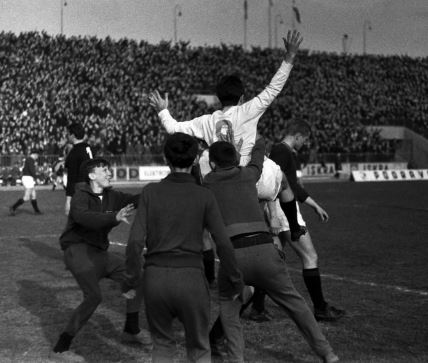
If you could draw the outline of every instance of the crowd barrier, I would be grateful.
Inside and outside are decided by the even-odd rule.
[[[367,182],[390,181],[409,181],[428,180],[428,169],[414,169],[410,170],[394,170],[372,171],[368,170],[364,171],[357,170],[352,172],[352,180],[356,182]]]

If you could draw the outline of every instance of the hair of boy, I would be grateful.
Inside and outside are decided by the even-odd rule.
[[[74,122],[76,123],[73,123],[68,126],[68,130],[71,135],[73,135],[79,140],[83,139],[85,135],[85,132],[83,127],[80,123]]]
[[[167,160],[172,167],[181,168],[187,168],[191,166],[194,162],[198,154],[198,149],[199,149],[197,140],[193,137],[189,135],[179,132],[177,132],[169,136],[164,146],[164,154]]]
[[[298,120],[300,121],[293,121],[288,124],[286,128],[286,135],[295,135],[300,134],[304,136],[310,136],[311,134],[311,126],[307,122],[303,120]]]
[[[216,94],[223,107],[228,106],[232,106],[237,105],[241,97],[244,93],[244,88],[243,84],[241,80],[238,76],[234,75],[223,76],[219,81],[216,86]]]
[[[94,172],[95,168],[98,167],[110,167],[110,164],[106,159],[102,158],[92,158],[94,159],[89,159],[84,161],[81,165],[79,171],[80,176],[88,183],[90,182],[89,174],[93,172]]]
[[[239,166],[239,158],[237,157],[237,153],[235,147],[231,143],[224,141],[217,141],[210,146],[209,151],[209,160],[214,163],[221,168],[233,166]]]

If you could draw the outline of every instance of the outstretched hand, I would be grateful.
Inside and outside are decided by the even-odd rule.
[[[128,300],[134,299],[136,295],[136,291],[135,289],[131,289],[126,292],[122,293],[122,296]]]
[[[168,108],[168,93],[165,93],[165,98],[162,98],[160,94],[156,89],[155,91],[150,93],[148,99],[149,97],[149,104],[156,109],[157,113],[163,110]]]
[[[128,205],[121,209],[116,215],[116,220],[119,222],[124,222],[128,224],[130,224],[129,220],[128,222],[128,217],[130,217],[134,209],[134,205],[132,204],[128,204]]]
[[[291,64],[294,59],[303,40],[303,38],[299,32],[295,30],[291,31],[288,31],[287,36],[286,38],[283,38],[284,44],[284,46],[286,50],[285,61]]]

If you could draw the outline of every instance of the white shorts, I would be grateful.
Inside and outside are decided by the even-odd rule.
[[[263,164],[263,168],[262,173],[259,180],[256,185],[258,193],[258,198],[264,200],[274,200],[277,196],[281,189],[282,180],[283,174],[280,168],[280,166],[270,159],[265,157]],[[209,162],[209,155],[208,150],[204,150],[199,160],[199,164],[202,176],[203,178],[207,174],[212,171]]]
[[[25,175],[23,176],[22,177],[22,183],[25,189],[30,189],[35,187],[35,181],[33,177],[31,176]]]
[[[285,232],[290,230],[288,221],[280,205],[279,199],[278,198],[275,202],[275,206],[276,212],[280,221],[280,232]],[[297,220],[299,225],[305,227],[306,227],[306,224],[302,216],[300,210],[299,205],[300,204],[296,203],[297,213]],[[270,213],[266,203],[265,208],[265,212],[268,218],[269,221],[270,219]]]

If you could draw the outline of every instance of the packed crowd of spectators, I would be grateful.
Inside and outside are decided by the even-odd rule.
[[[216,106],[197,100],[193,95],[201,93],[214,93],[214,86],[219,77],[232,73],[242,75],[246,88],[246,98],[253,97],[268,83],[279,65],[283,54],[280,50],[254,47],[249,52],[236,45],[192,47],[187,43],[162,42],[156,45],[127,39],[115,41],[109,38],[49,36],[45,33],[31,32],[22,34],[0,33],[0,155],[25,154],[31,149],[37,149],[46,154],[63,154],[67,143],[66,126],[75,121],[83,122],[90,143],[99,155],[142,154],[160,154],[165,134],[153,109],[148,105],[147,93],[155,89],[169,94],[171,112],[178,120],[189,119],[210,111]],[[302,51],[283,92],[261,119],[258,130],[271,142],[279,141],[287,121],[305,118],[313,127],[311,146],[316,153],[385,153],[393,151],[393,144],[381,140],[378,132],[368,132],[364,125],[405,125],[418,132],[428,134],[428,58],[417,59],[404,56],[343,55]]]

